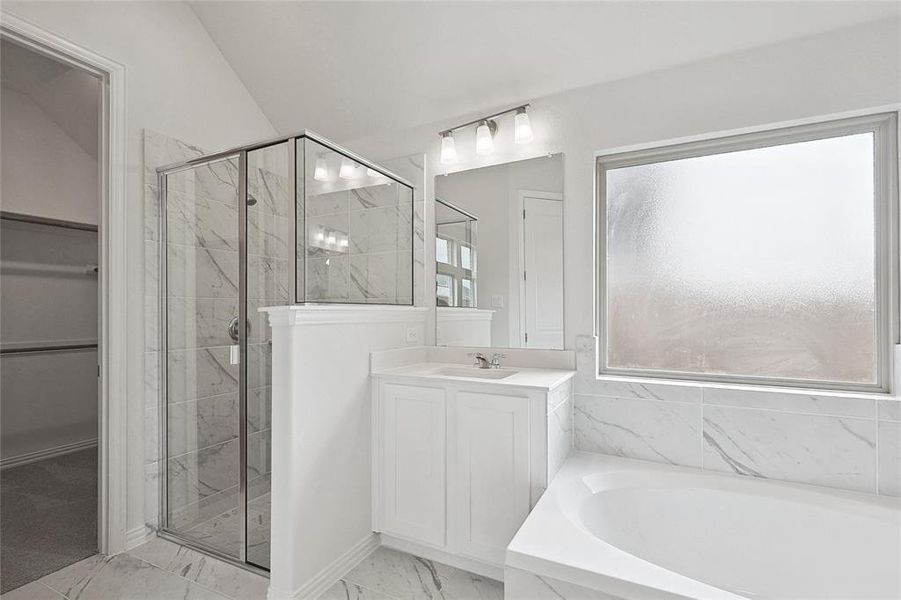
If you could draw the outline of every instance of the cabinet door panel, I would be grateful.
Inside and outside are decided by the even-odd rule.
[[[445,544],[445,513],[446,411],[445,394],[443,390],[413,386],[386,384],[380,398],[382,454],[381,479],[383,527],[385,532],[439,546]]]
[[[457,396],[455,416],[456,440],[453,504],[456,545],[463,554],[502,565],[506,547],[528,514],[530,502],[529,461],[529,398],[515,397],[461,391]]]

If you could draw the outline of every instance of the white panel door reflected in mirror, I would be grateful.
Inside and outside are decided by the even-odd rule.
[[[436,177],[435,230],[437,329],[437,345],[451,346],[562,349],[564,341],[563,328],[563,158],[560,154],[466,171]]]

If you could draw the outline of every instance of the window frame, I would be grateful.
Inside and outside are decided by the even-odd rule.
[[[892,393],[894,346],[899,341],[898,172],[898,112],[879,112],[855,117],[825,120],[791,126],[773,126],[749,133],[717,134],[680,143],[664,142],[640,148],[595,153],[595,181],[596,233],[595,237],[596,283],[595,323],[598,338],[597,373],[599,377],[609,376],[690,381],[698,383],[724,383],[767,387],[816,389],[845,392]],[[607,368],[607,283],[606,279],[607,235],[606,172],[613,169],[818,140],[872,132],[874,143],[874,266],[876,311],[876,381],[872,384],[774,377],[699,373],[657,369]]]

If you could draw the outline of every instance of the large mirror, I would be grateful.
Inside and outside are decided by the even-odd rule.
[[[563,327],[563,158],[560,154],[437,176],[435,182],[435,246],[436,270],[437,345],[449,346],[563,349]]]

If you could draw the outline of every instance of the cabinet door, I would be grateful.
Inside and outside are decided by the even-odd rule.
[[[439,389],[393,384],[384,384],[380,399],[381,447],[380,472],[382,527],[384,532],[437,546],[445,546],[446,471],[446,411],[445,392]]]
[[[456,397],[455,422],[456,445],[453,468],[451,505],[455,549],[464,554],[503,566],[505,549],[529,513],[530,501],[529,402],[528,398],[469,392],[459,392]]]

